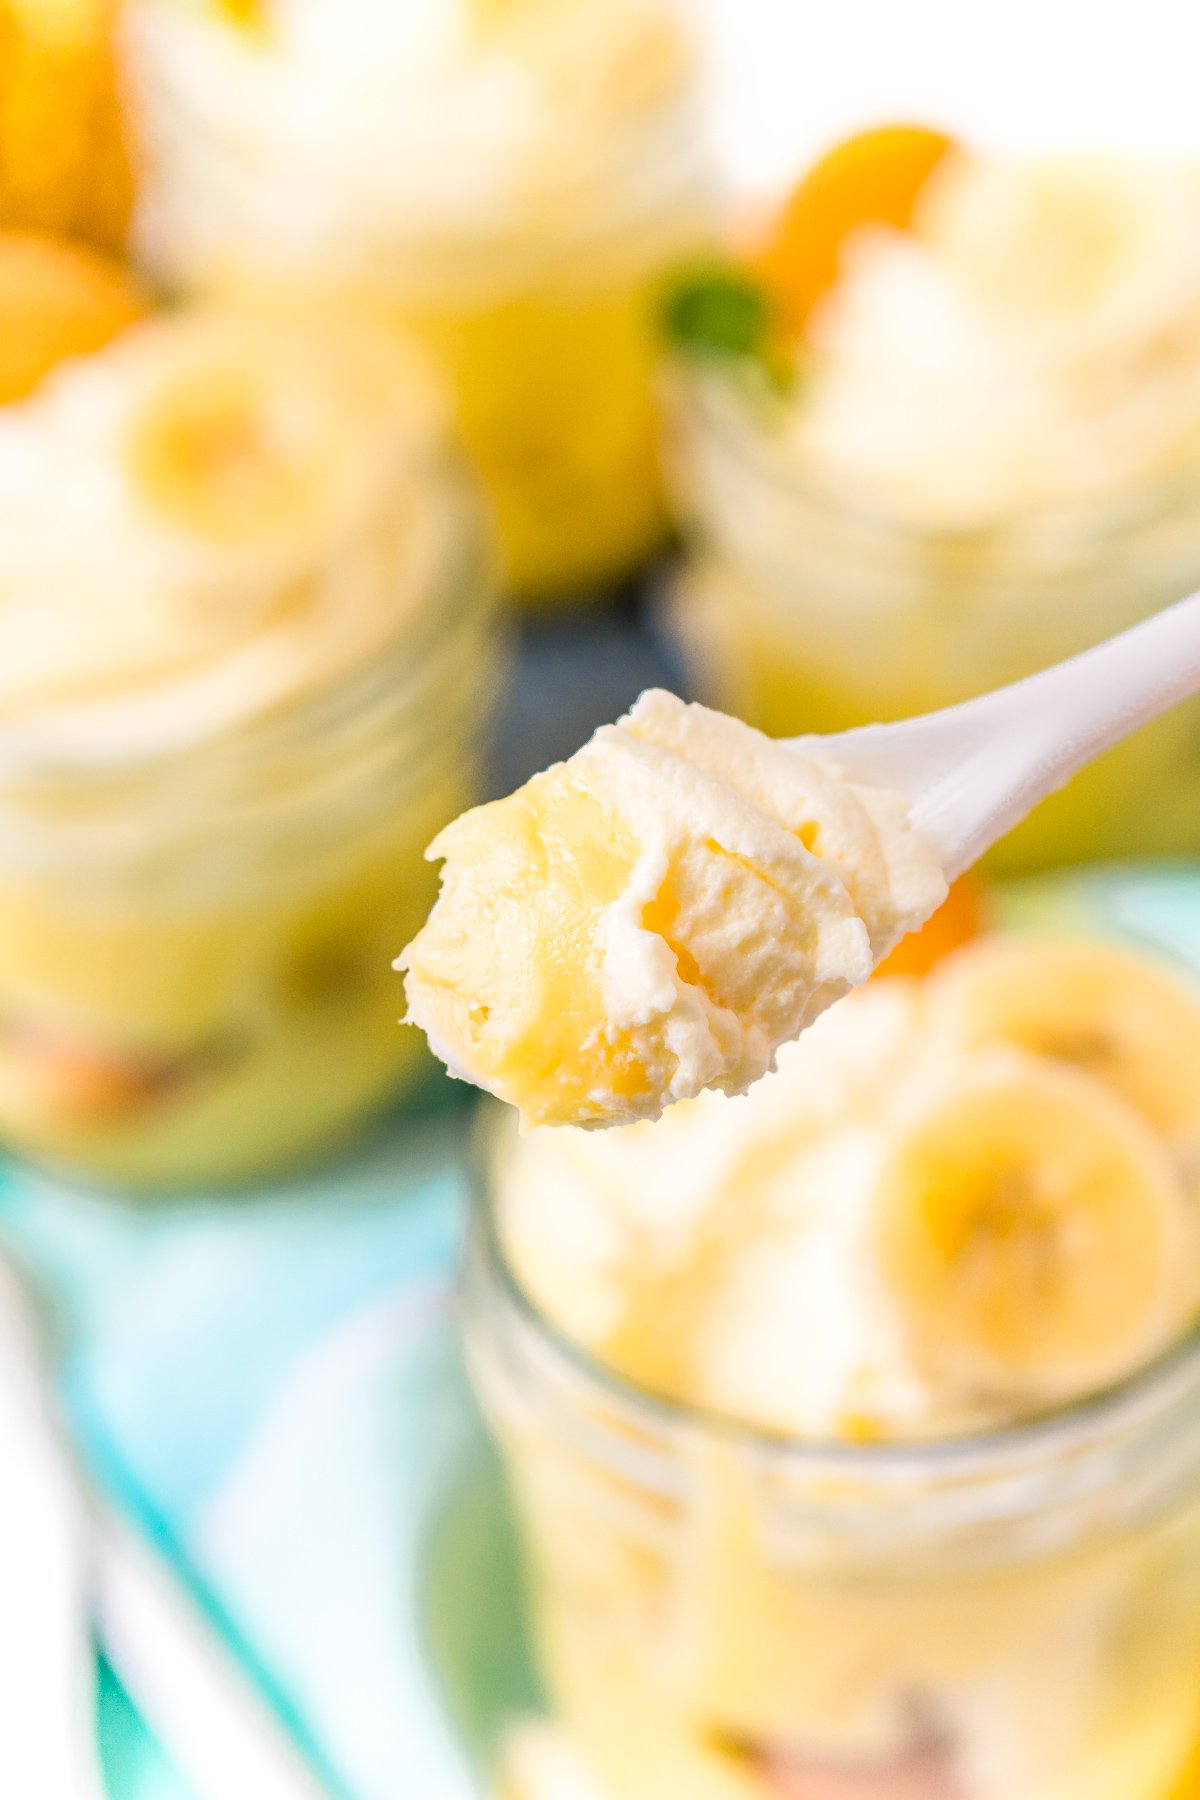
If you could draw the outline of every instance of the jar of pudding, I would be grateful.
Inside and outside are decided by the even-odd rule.
[[[525,1543],[533,1629],[560,1745],[515,1740],[505,1800],[552,1800],[573,1791],[606,1800],[1171,1800],[1200,1738],[1200,1351],[1195,1332],[1200,1255],[1186,1150],[1197,1125],[1195,1082],[1148,1099],[1137,1065],[1200,1031],[1198,1001],[1172,977],[1121,952],[1033,945],[1027,961],[991,947],[963,950],[923,983],[891,977],[834,1008],[747,1098],[686,1102],[657,1123],[597,1134],[558,1129],[500,1141],[469,1249],[463,1300],[472,1376],[504,1453]],[[1069,1016],[1089,1031],[1103,1012],[1126,1027],[1088,1067],[1082,1039],[1055,1034]]]
[[[906,223],[874,217],[871,184],[893,175],[899,131],[851,141],[808,177],[826,209],[842,206],[836,274],[791,323],[786,312],[787,267],[777,244],[745,278],[775,321],[776,341],[742,356],[683,355],[675,385],[675,466],[694,551],[672,614],[701,694],[777,734],[833,731],[952,704],[1074,653],[1185,595],[1200,582],[1200,285],[1200,171],[1090,159],[1007,161],[949,146],[923,180]],[[1093,765],[996,848],[994,868],[1200,849],[1200,707],[1191,704],[1136,735]],[[865,191],[835,194],[839,153]],[[865,174],[853,144],[872,143],[881,168]],[[806,183],[791,202],[803,220]]]
[[[147,268],[175,291],[298,286],[373,305],[425,339],[440,360],[456,397],[458,428],[491,493],[509,584],[530,600],[551,598],[620,577],[658,547],[666,527],[651,392],[659,286],[666,270],[708,237],[711,204],[695,45],[673,0],[440,0],[390,7],[366,0],[258,0],[237,9],[210,1],[138,0],[129,13],[125,62],[142,175],[135,235]]]
[[[423,363],[392,340],[284,319],[216,312],[170,315],[135,326],[96,354],[65,365],[27,401],[0,414],[0,1139],[17,1151],[96,1181],[145,1190],[236,1183],[294,1164],[329,1145],[419,1074],[414,1034],[400,1031],[392,946],[427,910],[437,880],[421,859],[428,837],[477,793],[483,734],[501,677],[488,544],[475,491],[447,447],[441,393]]]

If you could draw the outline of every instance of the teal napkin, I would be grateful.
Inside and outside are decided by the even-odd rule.
[[[465,1200],[463,1112],[399,1125],[341,1167],[255,1197],[130,1206],[15,1168],[7,1171],[0,1202],[0,1233],[51,1298],[62,1335],[61,1388],[69,1425],[89,1475],[165,1552],[252,1679],[262,1687],[338,1800],[382,1800],[398,1795],[468,1800],[499,1715],[528,1700],[509,1535],[498,1479],[462,1378],[453,1323],[453,1276]],[[185,1794],[164,1751],[147,1737],[115,1671],[101,1668],[101,1728],[107,1778],[115,1800],[173,1800]]]

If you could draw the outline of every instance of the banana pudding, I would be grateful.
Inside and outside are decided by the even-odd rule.
[[[423,916],[432,895],[419,853],[428,836],[474,797],[481,730],[495,686],[491,581],[477,498],[447,448],[442,393],[421,359],[387,335],[345,334],[298,318],[216,311],[149,318],[50,374],[29,398],[0,412],[0,1137],[21,1151],[108,1182],[151,1188],[240,1180],[311,1153],[418,1072],[421,1057],[398,1031],[388,949]]]
[[[147,265],[172,289],[188,291],[286,285],[372,305],[421,334],[440,360],[455,394],[460,432],[490,491],[510,582],[528,599],[546,598],[620,575],[658,546],[666,527],[650,398],[658,288],[665,270],[708,238],[711,201],[700,115],[696,46],[675,0],[254,0],[236,8],[210,0],[135,0],[125,36],[133,121],[142,152],[136,237]]]
[[[934,710],[1061,660],[1187,593],[1200,582],[1200,168],[1097,156],[1014,158],[984,153],[917,126],[869,131],[828,153],[737,263],[678,292],[670,311],[676,342],[674,466],[695,549],[674,613],[701,694],[771,733],[822,732]],[[992,866],[1009,868],[1106,856],[1200,849],[1199,707],[1188,706],[1115,748],[991,852]]]
[[[905,799],[894,792],[853,783],[832,763],[803,758],[733,719],[649,690],[622,721],[600,729],[581,750],[506,798],[472,810],[442,831],[427,854],[445,860],[440,895],[426,924],[402,954],[410,1015],[451,1070],[517,1106],[526,1123],[611,1124],[656,1117],[666,1105],[711,1087],[738,1094],[772,1066],[776,1049],[871,971],[900,938],[931,915],[948,892],[937,857],[910,827]]]
[[[1200,993],[1145,957],[1095,939],[978,939],[922,978],[878,978],[823,1017],[745,1097],[704,1094],[650,1123],[598,1134],[569,1130],[500,1133],[468,1263],[465,1313],[472,1374],[505,1454],[526,1540],[539,1660],[565,1739],[532,1730],[514,1739],[505,1794],[523,1800],[861,1800],[1168,1800],[1200,1737],[1200,1228],[1195,1185],[1200,1126]]]

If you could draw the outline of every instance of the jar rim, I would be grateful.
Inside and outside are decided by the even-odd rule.
[[[683,432],[697,431],[733,457],[745,473],[760,480],[781,500],[840,518],[855,530],[898,542],[920,541],[935,546],[944,554],[977,555],[981,548],[1016,532],[1086,527],[1093,545],[1116,542],[1196,501],[1200,483],[1200,458],[1148,473],[1142,481],[1094,489],[1074,497],[1048,497],[1029,503],[1016,502],[958,524],[924,520],[877,502],[828,470],[791,464],[777,454],[774,439],[755,414],[755,397],[765,401],[767,413],[782,404],[768,395],[754,396],[748,383],[727,369],[689,368],[677,355],[667,377],[676,420]]]
[[[782,1475],[841,1477],[908,1483],[922,1476],[947,1482],[996,1477],[1046,1463],[1059,1453],[1094,1449],[1099,1442],[1120,1441],[1194,1401],[1200,1403],[1200,1323],[1157,1358],[1119,1382],[1087,1396],[1007,1425],[941,1437],[867,1442],[801,1437],[751,1424],[717,1408],[671,1398],[604,1364],[545,1314],[521,1282],[505,1250],[497,1216],[496,1189],[488,1175],[489,1143],[495,1137],[494,1122],[484,1116],[476,1130],[468,1168],[473,1200],[466,1252],[466,1281],[483,1274],[523,1327],[625,1414],[635,1414],[673,1439],[696,1433],[748,1458],[759,1467]]]

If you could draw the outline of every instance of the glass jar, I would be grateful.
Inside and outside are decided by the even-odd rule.
[[[892,720],[955,703],[1072,655],[1186,594],[1200,582],[1200,462],[1134,491],[1010,514],[987,529],[926,531],[871,507],[861,495],[790,466],[769,433],[719,378],[679,385],[674,395],[676,481],[690,522],[693,554],[672,602],[672,619],[699,695],[776,735],[836,731],[874,720]],[[1095,761],[995,849],[989,866],[1004,871],[1110,857],[1200,851],[1200,703],[1190,702]]]
[[[293,1164],[330,1144],[428,1067],[419,1034],[399,1026],[404,996],[390,963],[429,909],[438,879],[422,853],[436,830],[478,797],[484,734],[503,677],[490,556],[474,486],[442,450],[424,476],[430,531],[422,537],[420,588],[393,598],[414,516],[385,497],[387,518],[370,520],[358,562],[348,547],[312,577],[334,583],[333,599],[358,585],[380,627],[341,661],[332,643],[325,664],[245,713],[232,666],[199,680],[204,729],[194,729],[177,693],[167,694],[167,727],[151,694],[152,739],[134,730],[45,734],[36,719],[0,724],[0,1137],[19,1152],[101,1182],[145,1190],[233,1184]],[[258,678],[265,662],[252,654],[237,666]]]
[[[137,238],[145,264],[168,288],[184,291],[300,286],[377,308],[431,346],[454,388],[461,436],[491,495],[509,585],[532,602],[613,580],[647,558],[667,530],[652,392],[659,282],[665,271],[708,241],[712,199],[694,51],[667,0],[636,0],[613,11],[573,0],[573,11],[593,17],[597,62],[614,65],[611,118],[594,97],[543,116],[533,96],[517,113],[478,76],[415,92],[394,46],[380,47],[381,77],[352,56],[325,59],[318,106],[312,66],[284,55],[265,29],[240,24],[215,4],[185,7],[176,0],[140,0],[130,13],[126,58],[142,172]],[[506,80],[524,80],[518,44]]]
[[[464,1278],[465,1341],[475,1384],[505,1457],[523,1531],[540,1665],[552,1703],[615,1800],[1168,1800],[1200,1734],[1200,1342],[1193,1340],[1125,1386],[1055,1416],[988,1436],[914,1445],[795,1442],[674,1404],[621,1380],[563,1337],[533,1306],[507,1261],[487,1203],[477,1209]]]

